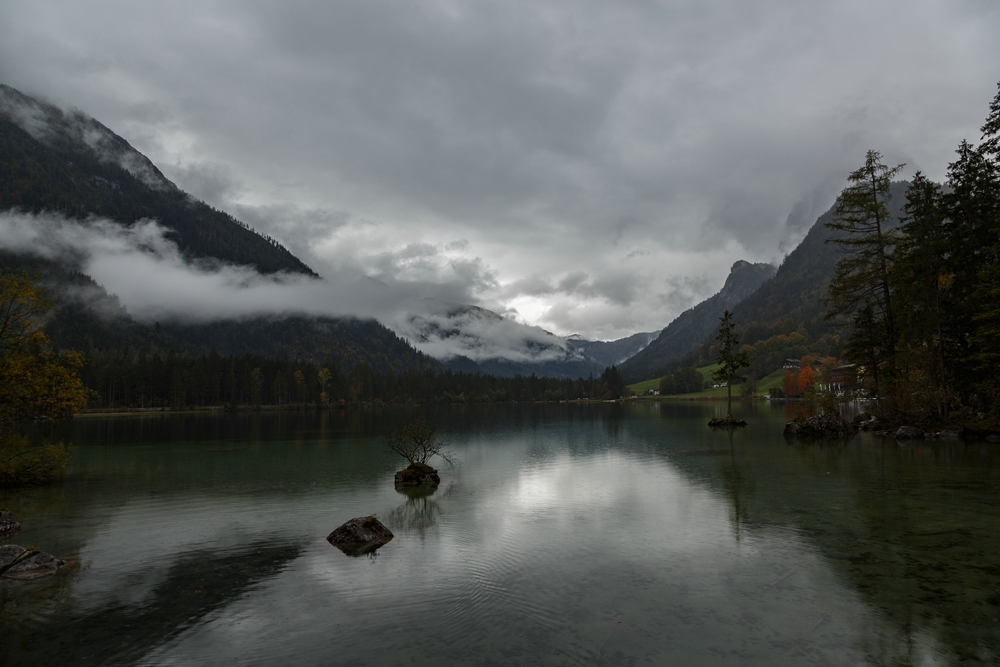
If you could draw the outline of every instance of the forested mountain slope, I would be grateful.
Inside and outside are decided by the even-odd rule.
[[[137,354],[174,354],[196,356],[209,354],[213,349],[221,355],[253,355],[336,365],[346,374],[362,361],[374,372],[397,372],[441,367],[436,361],[413,348],[389,329],[373,320],[292,317],[276,319],[262,317],[197,324],[175,322],[149,325],[134,320],[117,300],[89,277],[70,267],[46,260],[0,252],[0,273],[26,273],[40,277],[55,306],[46,323],[46,329],[53,344],[61,349],[75,349],[84,353],[90,367],[108,365]]]
[[[627,337],[611,341],[591,341],[575,336],[569,337],[568,341],[574,348],[605,367],[613,365],[617,366],[646,348],[658,336],[660,332],[640,332]]]
[[[733,308],[734,318],[743,345],[748,345],[751,362],[750,373],[759,377],[779,369],[784,358],[799,358],[804,355],[839,357],[841,352],[843,325],[839,320],[825,320],[828,285],[842,252],[837,244],[827,242],[834,234],[824,224],[833,218],[834,206],[820,216],[801,243],[786,257],[772,278],[763,283],[755,292]],[[708,334],[699,346],[676,362],[677,366],[699,366],[714,361],[713,336]],[[905,201],[907,182],[892,183],[890,207],[893,217],[892,224],[898,224]]]
[[[717,328],[719,319],[726,309],[731,310],[756,290],[762,283],[775,274],[775,267],[765,263],[754,264],[742,260],[735,262],[722,289],[716,294],[683,313],[672,322],[644,349],[620,365],[620,370],[628,383],[664,375],[673,363],[692,350]]]
[[[0,212],[14,208],[27,212],[53,211],[78,220],[97,215],[125,225],[152,218],[174,231],[170,236],[187,258],[214,259],[234,264],[253,266],[262,273],[291,272],[315,275],[307,266],[277,242],[257,233],[231,216],[194,199],[171,183],[149,160],[101,123],[81,113],[68,113],[24,95],[9,86],[0,85]]]

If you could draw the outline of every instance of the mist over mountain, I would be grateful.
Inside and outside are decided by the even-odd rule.
[[[391,284],[348,273],[321,278],[274,239],[264,237],[226,213],[211,208],[175,187],[148,159],[102,124],[79,111],[64,111],[0,85],[0,148],[6,158],[0,164],[0,245],[8,269],[29,264],[59,295],[53,333],[55,343],[93,351],[119,347],[170,349],[187,353],[255,354],[351,364],[363,360],[380,369],[434,366],[433,358],[456,370],[502,375],[529,374],[576,378],[602,371],[610,358],[617,362],[645,343],[642,335],[620,342],[572,341],[473,305],[452,304],[419,296],[419,286]]]
[[[594,372],[599,373],[608,365],[579,347],[576,341],[556,335],[541,328],[522,324],[480,307],[458,304],[450,304],[427,298],[416,305],[419,309],[407,314],[404,321],[393,327],[417,348],[454,370],[465,372],[478,372],[505,377],[535,374],[540,376],[574,378],[585,377]]]
[[[169,236],[187,260],[205,260],[249,266],[264,274],[285,272],[315,275],[313,271],[276,241],[254,232],[231,216],[199,202],[177,188],[148,159],[99,122],[80,112],[67,112],[24,95],[0,83],[0,152],[5,157],[0,163],[0,210],[16,209],[28,213],[58,213],[80,221],[96,215],[129,227],[140,220],[155,219],[169,231]]]
[[[754,264],[741,260],[734,263],[723,287],[718,293],[683,313],[661,331],[659,335],[643,349],[623,363],[620,369],[626,380],[631,382],[664,374],[670,364],[687,354],[716,330],[721,316],[727,310],[733,310],[735,306],[751,295],[767,280],[775,274],[775,267],[765,263]]]
[[[577,336],[571,336],[567,339],[572,348],[582,353],[604,367],[611,366],[618,366],[644,349],[658,336],[659,332],[641,332],[613,341],[597,341],[587,340]]]
[[[778,369],[783,358],[797,358],[806,355],[840,357],[844,323],[838,319],[826,320],[828,288],[837,263],[843,255],[838,246],[828,241],[837,237],[837,233],[827,228],[825,224],[833,219],[836,203],[817,219],[799,245],[786,256],[772,278],[766,281],[753,293],[733,308],[734,321],[741,336],[741,343],[748,346],[752,363],[750,372],[759,377]],[[899,223],[906,200],[907,180],[891,183],[889,205],[890,215],[889,226]],[[684,365],[700,365],[712,359],[712,339],[709,336],[677,362]]]

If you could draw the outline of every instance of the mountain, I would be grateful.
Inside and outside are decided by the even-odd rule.
[[[234,218],[192,198],[163,176],[153,163],[101,123],[79,112],[65,112],[0,84],[0,211],[15,209],[30,213],[55,212],[80,221],[99,215],[125,227],[151,217],[170,230],[168,236],[188,259],[203,267],[224,264],[251,266],[263,274],[294,273],[315,276],[311,269],[274,240],[258,234]],[[199,324],[138,322],[71,258],[48,259],[1,251],[0,271],[38,275],[52,297],[54,308],[46,324],[50,338],[56,347],[76,349],[103,363],[122,355],[156,352],[202,355],[214,349],[225,356],[246,354],[336,364],[346,371],[363,361],[374,371],[440,368],[436,361],[414,349],[389,329],[375,321],[350,318],[254,318]]]
[[[722,289],[716,294],[683,313],[660,332],[659,336],[639,352],[620,365],[620,370],[627,383],[663,375],[672,364],[696,347],[717,329],[720,318],[726,310],[733,310],[741,302],[756,291],[763,283],[775,274],[775,267],[765,263],[752,264],[743,260],[734,263]]]
[[[644,349],[658,336],[659,332],[643,332],[612,341],[590,341],[577,336],[570,336],[567,341],[575,349],[604,367],[613,366],[618,366]]]
[[[374,372],[434,369],[441,368],[436,361],[416,350],[393,332],[376,321],[351,318],[291,317],[276,319],[262,317],[197,324],[184,324],[179,322],[147,324],[134,320],[119,302],[91,278],[71,267],[41,259],[0,252],[0,273],[38,275],[51,296],[54,306],[46,323],[46,331],[56,348],[81,350],[90,361],[105,364],[122,357],[161,352],[199,356],[215,351],[223,355],[250,355],[306,361],[318,364],[333,363],[346,373],[363,361]]]
[[[77,220],[97,215],[128,226],[140,220],[154,218],[173,232],[169,235],[187,259],[216,261],[251,266],[266,274],[285,272],[315,275],[313,271],[276,241],[254,231],[231,216],[191,197],[171,183],[148,159],[98,121],[79,112],[67,112],[27,96],[8,86],[0,85],[0,210],[18,209],[27,212],[53,211]]]
[[[588,356],[571,341],[538,327],[525,325],[478,306],[448,303],[433,299],[425,299],[394,328],[423,352],[439,360],[451,370],[469,373],[483,373],[505,377],[534,374],[547,377],[579,378],[603,371],[607,365]]]
[[[819,357],[839,357],[841,353],[843,326],[839,321],[825,319],[828,286],[841,255],[839,245],[827,242],[836,237],[825,225],[834,215],[835,205],[818,218],[802,241],[783,261],[773,276],[731,310],[743,345],[747,345],[751,361],[750,373],[758,377],[769,374],[780,367],[785,358],[799,358],[807,354]],[[699,366],[713,361],[711,335],[706,335],[699,345],[677,362],[681,365]],[[891,185],[889,207],[894,222],[901,218],[908,182],[896,182]]]

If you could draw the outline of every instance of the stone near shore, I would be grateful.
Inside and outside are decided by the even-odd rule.
[[[892,435],[898,440],[904,440],[923,439],[925,435],[924,431],[918,427],[908,426],[900,426]]]
[[[20,529],[20,524],[13,517],[12,512],[4,510],[0,512],[0,536],[11,534]]]
[[[436,486],[440,484],[440,477],[436,469],[424,463],[413,463],[405,468],[397,472],[394,481],[396,486]]]
[[[327,537],[328,541],[346,554],[352,556],[358,556],[370,553],[392,540],[394,535],[375,515],[353,518],[337,528]]]
[[[788,436],[809,438],[836,437],[847,437],[854,434],[854,427],[838,413],[828,412],[823,414],[814,416],[807,419],[801,417],[786,424],[784,435]]]
[[[56,572],[68,563],[64,560],[58,559],[47,553],[34,550],[28,550],[18,545],[5,545],[0,547],[0,577],[15,579],[33,579],[50,575]]]

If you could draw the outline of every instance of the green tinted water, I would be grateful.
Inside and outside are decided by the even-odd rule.
[[[996,664],[1000,657],[1000,548],[997,496],[1000,456],[995,445],[952,443],[901,445],[867,436],[833,444],[790,444],[780,435],[786,414],[780,406],[739,406],[752,425],[732,434],[706,428],[719,403],[649,403],[630,405],[528,405],[386,410],[76,419],[65,431],[76,446],[65,484],[0,497],[26,527],[3,543],[31,544],[72,561],[72,566],[50,579],[28,582],[0,580],[0,664],[7,665],[366,665],[629,665],[921,665]],[[394,491],[392,475],[400,465],[380,444],[381,432],[419,414],[442,426],[461,465],[442,469],[443,484],[432,496],[412,497]],[[373,512],[397,533],[373,558],[348,558],[324,540],[344,520]]]

